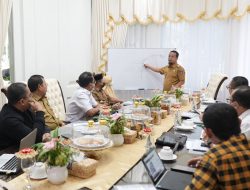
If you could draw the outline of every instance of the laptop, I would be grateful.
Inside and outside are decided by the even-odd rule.
[[[185,187],[191,183],[192,178],[192,174],[181,172],[176,171],[168,170],[164,167],[163,163],[159,157],[155,149],[151,149],[149,152],[142,157],[142,161],[152,181],[157,189],[172,190],[180,190],[185,189]]]
[[[4,154],[0,156],[0,172],[9,173],[15,173],[19,171],[21,167],[20,166],[20,160],[14,155],[16,154]],[[20,141],[19,151],[25,148],[29,148],[33,145],[35,144],[36,137],[37,133],[37,129],[35,129],[31,132]]]

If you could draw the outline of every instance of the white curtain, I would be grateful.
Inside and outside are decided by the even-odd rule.
[[[8,30],[10,16],[11,12],[12,4],[12,0],[0,0],[0,61],[2,56],[5,43],[6,37]],[[0,110],[4,103],[5,103],[6,99],[2,93],[0,95]],[[0,64],[0,86],[2,89],[3,85],[3,81],[1,67],[1,61]]]
[[[235,19],[219,20],[215,19],[208,21],[185,22],[169,23],[162,25],[158,25],[152,24],[147,26],[137,25],[128,26],[128,31],[126,39],[126,47],[131,48],[176,48],[180,54],[178,62],[183,65],[186,71],[186,79],[185,88],[195,90],[206,86],[209,78],[212,73],[220,72],[228,75],[230,79],[224,83],[228,84],[231,77],[238,75],[245,76],[250,80],[250,16],[249,14],[239,19],[241,20]],[[223,98],[227,95],[223,94],[219,96]]]

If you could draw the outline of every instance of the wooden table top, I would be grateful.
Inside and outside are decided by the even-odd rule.
[[[141,140],[137,139],[135,143],[131,144],[125,144],[119,147],[112,147],[101,152],[101,158],[98,163],[96,174],[90,178],[86,179],[76,178],[78,177],[69,176],[66,182],[60,185],[54,185],[49,183],[47,179],[41,180],[31,180],[31,184],[34,190],[46,189],[47,190],[53,190],[57,189],[64,190],[78,189],[82,187],[87,187],[91,189],[98,190],[102,190],[109,189],[116,182],[130,169],[138,162],[141,157],[145,152],[146,139]],[[154,140],[162,134],[162,132],[167,131],[172,127],[173,123],[173,116],[168,115],[166,119],[162,120],[161,125],[155,125],[153,129],[155,134],[151,137]],[[23,189],[26,182],[25,174],[23,174],[7,183],[12,186],[13,186],[15,190]],[[183,110],[188,110],[189,108],[188,106],[183,108]]]

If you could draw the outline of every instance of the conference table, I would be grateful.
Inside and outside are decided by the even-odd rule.
[[[64,184],[57,185],[50,184],[47,179],[41,180],[31,180],[31,184],[34,190],[44,189],[49,190],[53,190],[57,189],[64,190],[75,189],[79,189],[85,187],[96,190],[102,190],[109,189],[115,184],[132,168],[137,164],[142,156],[145,152],[146,138],[142,139],[138,139],[132,144],[124,144],[118,147],[112,147],[108,149],[104,150],[100,153],[101,156],[98,162],[97,170],[95,175],[87,179],[82,179],[77,177],[69,176]],[[168,115],[166,119],[163,119],[160,125],[155,125],[153,129],[154,131],[154,135],[152,135],[152,139],[154,140],[162,134],[162,132],[168,131],[172,128],[174,121],[174,115]],[[26,182],[25,174],[23,174],[8,182],[9,185],[13,186],[15,190],[23,189]],[[70,130],[71,126],[67,124],[67,126],[61,128],[61,134],[66,133]],[[186,111],[190,110],[190,106],[182,107],[182,111]]]

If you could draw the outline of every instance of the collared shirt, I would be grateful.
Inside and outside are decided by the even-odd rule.
[[[170,91],[173,84],[174,85],[175,85],[181,81],[185,82],[185,71],[183,67],[178,64],[173,64],[175,65],[169,65],[161,68],[160,71],[161,74],[164,74],[165,78],[164,79],[164,85],[163,90],[166,91]]]
[[[49,127],[49,128],[53,130],[54,129],[62,125],[62,121],[61,121],[57,118],[56,117],[52,109],[49,104],[48,100],[46,96],[45,97],[41,97],[33,93],[32,94],[32,98],[40,103],[43,107],[45,111],[45,116],[44,114],[45,121],[45,125]]]
[[[241,120],[241,133],[244,133],[246,135],[247,139],[249,139],[250,141],[250,109],[247,110],[240,115],[239,117]]]
[[[80,87],[74,92],[74,93],[69,102],[67,109],[66,117],[66,121],[74,122],[82,119],[86,116],[86,112],[93,108],[97,106],[97,102],[96,101],[92,95],[91,92],[84,88]]]
[[[112,105],[111,99],[110,98],[105,92],[103,89],[97,90],[98,89],[94,89],[92,92],[92,94],[96,101],[100,103],[101,104],[108,105],[106,106]]]
[[[246,138],[244,134],[237,136],[233,136],[228,140],[221,143],[217,145],[212,148],[204,155],[202,160],[195,172],[192,181],[190,185],[186,187],[186,190],[195,189],[215,189],[213,190],[221,189],[234,190],[245,189],[249,189],[250,185],[250,145]]]

